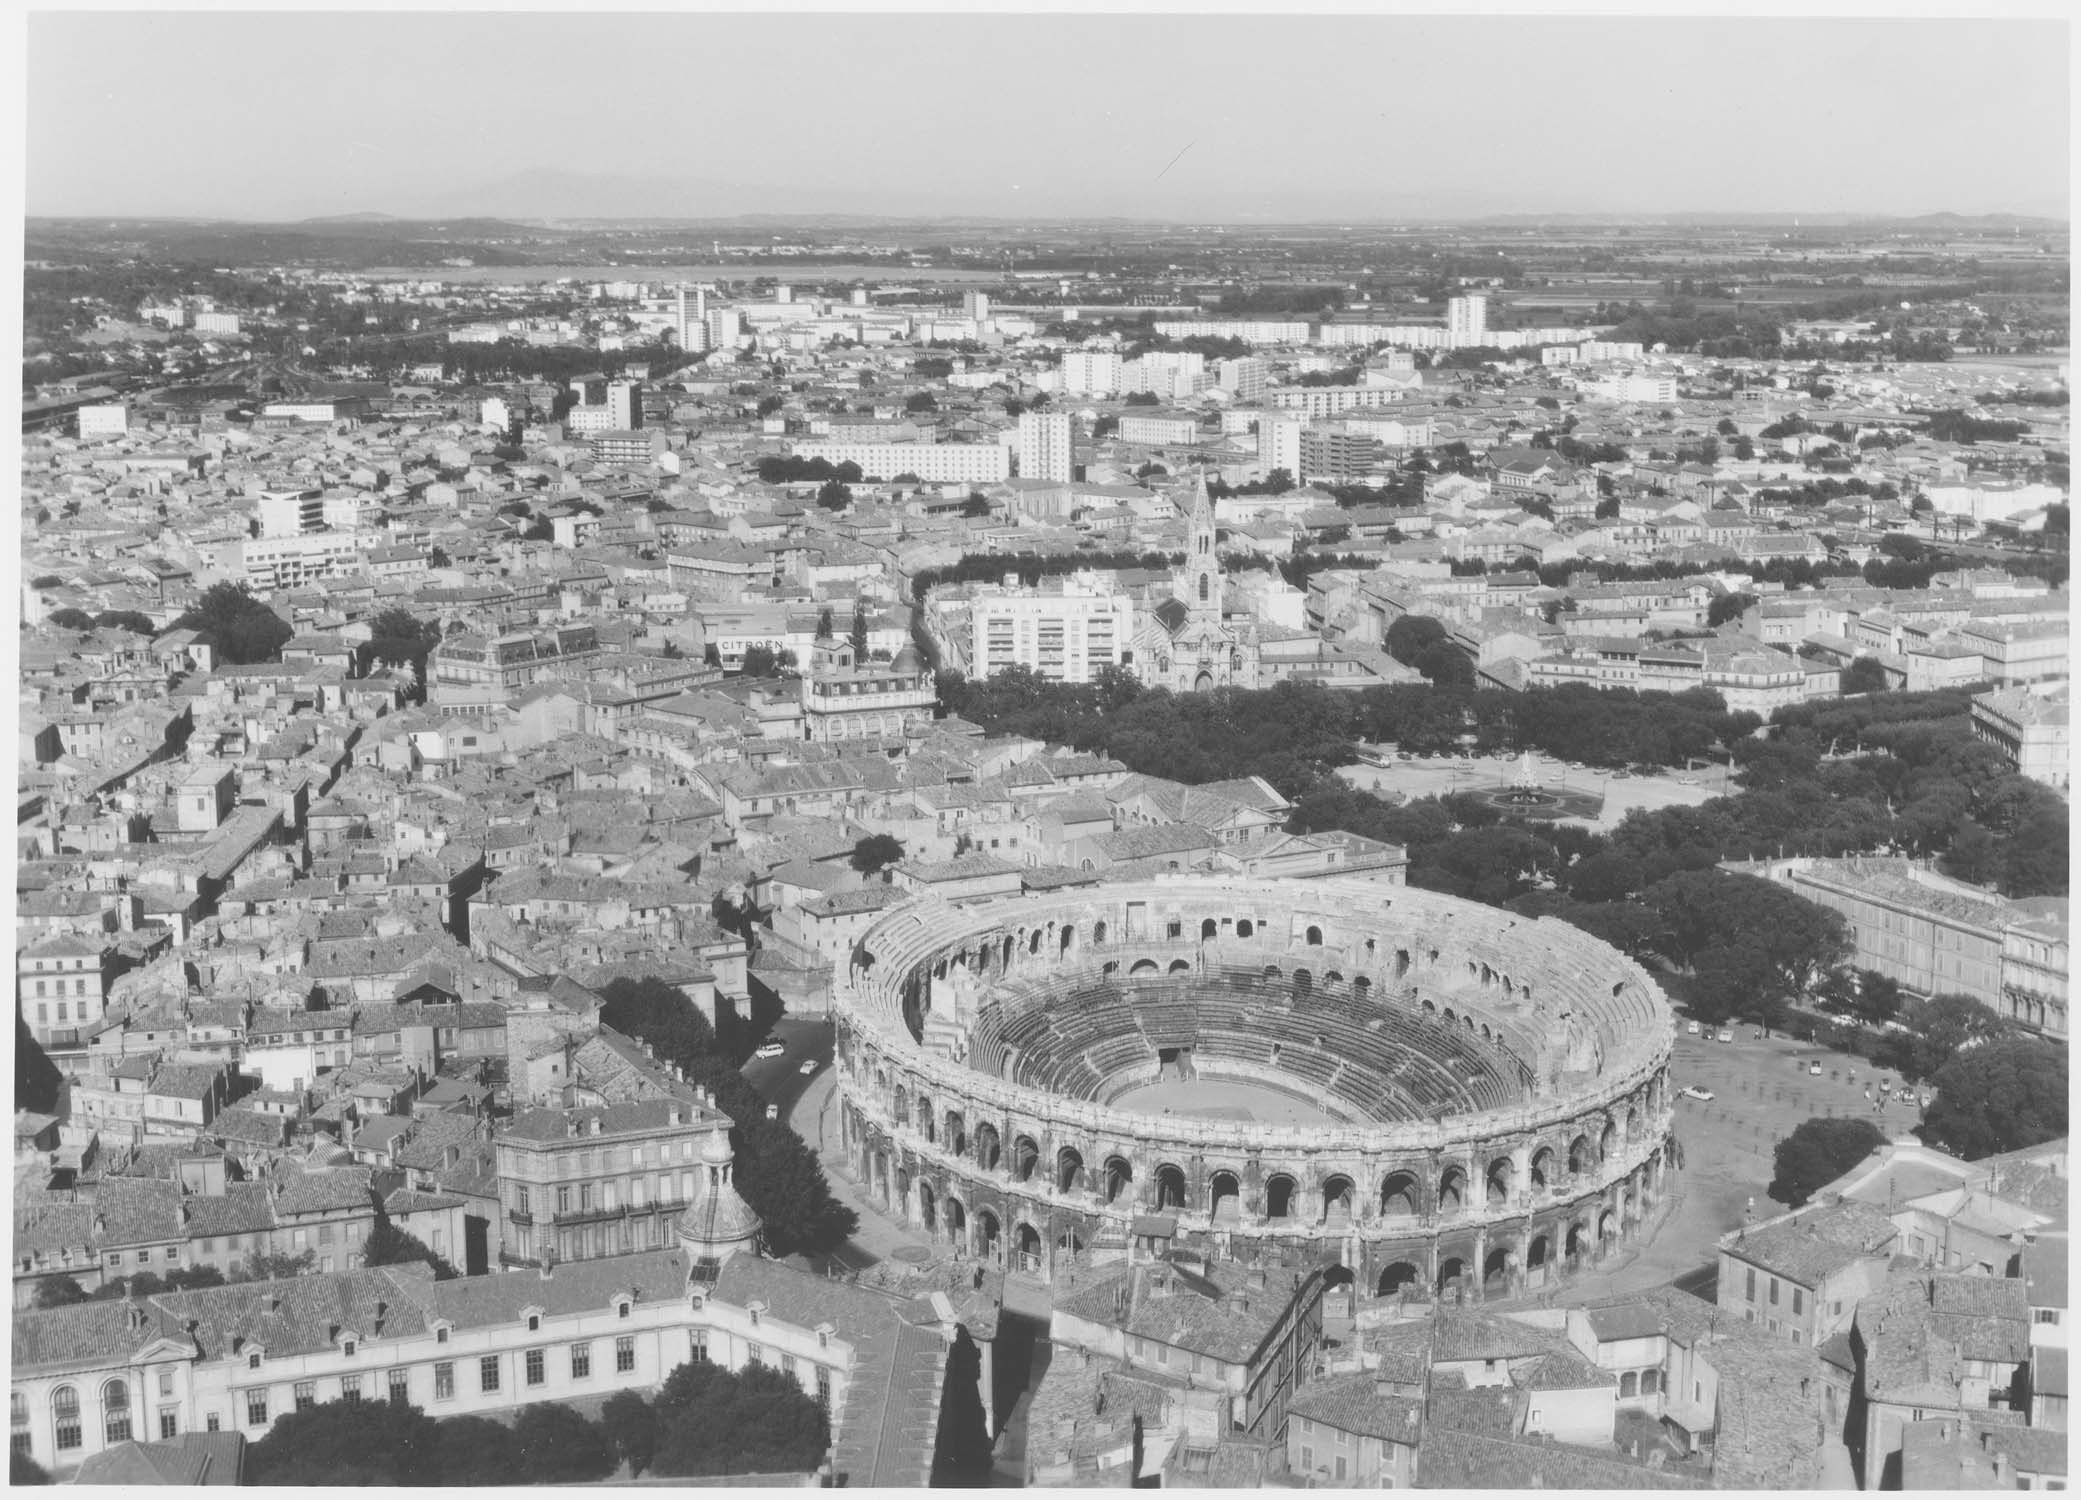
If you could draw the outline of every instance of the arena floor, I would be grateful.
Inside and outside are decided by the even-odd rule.
[[[1215,1078],[1202,1078],[1187,1081],[1167,1080],[1140,1085],[1109,1101],[1109,1108],[1158,1115],[1166,1114],[1231,1121],[1249,1121],[1281,1125],[1318,1125],[1344,1123],[1346,1117],[1330,1112],[1317,1103],[1258,1082]]]

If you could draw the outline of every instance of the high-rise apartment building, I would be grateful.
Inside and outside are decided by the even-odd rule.
[[[1268,382],[1269,366],[1265,360],[1246,357],[1221,360],[1217,366],[1217,383],[1221,389],[1230,392],[1237,401],[1254,401],[1263,395]]]
[[[1068,413],[1030,412],[1021,414],[1018,423],[1020,473],[1023,478],[1068,482],[1073,478],[1074,444],[1073,418]]]
[[[990,314],[990,299],[987,293],[973,290],[964,293],[962,305],[964,317],[974,320],[979,324],[986,320]]]
[[[1117,353],[1101,351],[1071,351],[1063,353],[1061,368],[1061,389],[1064,394],[1082,394],[1109,396],[1120,394],[1124,386],[1123,361]]]
[[[1456,341],[1478,343],[1486,332],[1486,296],[1482,294],[1470,294],[1449,299],[1447,311],[1447,332]]]
[[[1091,682],[1104,667],[1121,664],[1134,638],[1134,609],[1130,598],[1090,579],[1071,578],[1037,587],[978,594],[971,607],[971,675],[979,680],[1012,665],[1025,666],[1051,680],[1074,684]]]
[[[606,395],[612,431],[633,431],[642,427],[642,387],[639,381],[616,381],[609,385]]]
[[[1260,465],[1266,475],[1281,468],[1298,483],[1302,471],[1301,436],[1306,424],[1299,416],[1268,412],[1260,418],[1258,429],[1258,454]]]
[[[742,333],[741,318],[735,309],[717,308],[709,311],[706,317],[706,322],[710,347],[717,349],[734,349]]]

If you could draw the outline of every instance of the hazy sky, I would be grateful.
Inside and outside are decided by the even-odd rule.
[[[568,197],[571,184],[516,174],[615,173],[640,200],[663,179],[725,184],[700,200],[718,210],[1360,216],[1527,211],[2067,212],[2068,32],[2060,21],[1062,14],[615,15],[386,12],[43,13],[29,18],[26,200],[29,213],[281,216],[355,212],[523,212],[513,196]]]

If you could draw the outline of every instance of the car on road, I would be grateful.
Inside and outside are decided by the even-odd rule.
[[[797,1070],[804,1076],[814,1074],[820,1065],[815,1058],[804,1059]]]
[[[1687,1023],[1687,1034],[1697,1036],[1701,1034],[1701,1026],[1698,1021],[1694,1020]]]
[[[1821,1076],[1824,1071],[1822,1065],[1818,1060],[1810,1063],[1807,1070],[1810,1076]]]
[[[1681,1092],[1683,1097],[1701,1101],[1712,1101],[1716,1097],[1713,1091],[1695,1085],[1685,1087]]]
[[[760,1059],[767,1059],[785,1056],[786,1050],[784,1043],[776,1040],[761,1044],[754,1052],[754,1057]]]
[[[1717,1041],[1721,1043],[1732,1043],[1734,1040],[1734,1034],[1731,1030],[1723,1029],[1717,1033]]]
[[[1693,776],[1684,776],[1679,778],[1679,784],[1686,786],[1696,786],[1700,784],[1699,779]]]

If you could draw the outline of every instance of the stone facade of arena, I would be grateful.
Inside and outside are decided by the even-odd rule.
[[[1545,1284],[1647,1231],[1677,1166],[1668,1068],[1675,1027],[1661,992],[1639,966],[1574,927],[1411,889],[1340,880],[1297,882],[1171,877],[958,905],[924,897],[887,914],[857,944],[836,1005],[841,1132],[849,1170],[890,1214],[959,1251],[1046,1277],[1067,1253],[1126,1242],[1138,1217],[1159,1214],[1237,1254],[1260,1245],[1315,1250],[1349,1268],[1361,1296],[1498,1295]],[[1307,1126],[1124,1112],[1108,1101],[1158,1078],[1235,1079],[1284,1091],[1337,1122]]]

